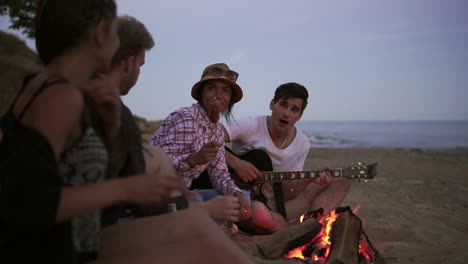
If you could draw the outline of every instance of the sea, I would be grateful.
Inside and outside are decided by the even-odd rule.
[[[296,124],[297,128],[305,134],[309,139],[312,147],[331,148],[392,148],[415,149],[426,151],[436,150],[461,149],[468,148],[468,121],[301,121]]]

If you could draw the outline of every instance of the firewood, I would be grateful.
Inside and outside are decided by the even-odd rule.
[[[293,259],[283,259],[269,260],[256,257],[250,257],[251,260],[256,264],[302,264],[305,263],[301,260]]]
[[[273,234],[263,238],[257,242],[259,248],[266,258],[271,259],[275,259],[283,257],[284,254],[297,247],[305,244],[310,242],[320,231],[322,227],[320,223],[315,219],[311,218],[303,222],[292,225],[287,228],[277,232]]]
[[[339,216],[335,222],[332,229],[331,239],[332,243],[329,255],[325,264],[339,264],[358,263],[359,245],[359,240],[361,235],[362,223],[360,219],[350,211],[345,211],[347,212],[340,213]]]

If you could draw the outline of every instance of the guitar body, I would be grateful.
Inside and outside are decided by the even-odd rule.
[[[252,199],[260,201],[265,204],[272,204],[267,201],[273,197],[273,191],[270,186],[263,183],[251,182],[246,182],[239,178],[233,170],[229,167],[229,171],[236,185],[241,188],[246,190],[250,190],[251,192]],[[254,149],[247,152],[241,155],[237,155],[230,150],[231,149],[226,148],[226,152],[227,151],[241,159],[249,162],[253,164],[258,170],[262,172],[267,171],[273,171],[273,167],[271,159],[265,151],[260,149]]]
[[[253,182],[246,182],[241,179],[237,176],[235,172],[232,168],[228,167],[229,172],[235,183],[240,189],[250,190],[252,199],[260,201],[265,204],[271,207],[276,207],[273,202],[269,202],[270,198],[273,198],[273,191],[270,185],[262,183]],[[230,149],[226,147],[225,150],[239,158],[243,160],[247,161],[251,163],[260,171],[272,171],[273,169],[271,159],[265,151],[260,149],[254,149],[247,152],[241,155],[237,155],[230,150]],[[199,177],[192,182],[191,189],[212,189],[213,187],[209,179],[208,173],[205,170]]]

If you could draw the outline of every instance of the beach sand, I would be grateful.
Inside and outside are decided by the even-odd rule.
[[[311,149],[304,169],[309,169],[347,167],[352,163],[358,161],[370,163],[378,162],[378,173],[376,178],[365,183],[355,182],[342,206],[360,207],[357,214],[362,220],[364,229],[373,244],[390,263],[468,263],[468,151],[464,150],[433,153],[425,153],[418,150],[382,149]]]

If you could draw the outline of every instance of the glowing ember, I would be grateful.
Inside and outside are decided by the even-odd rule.
[[[363,239],[361,235],[361,237],[359,245],[359,253],[363,256],[365,257],[366,261],[368,261],[368,262],[374,259],[373,257],[372,250],[366,240],[367,239]]]
[[[301,215],[299,221],[300,219],[300,223],[302,223],[304,219],[305,215],[303,215],[305,214]]]
[[[355,215],[357,215],[359,211],[360,207],[359,203],[352,211]]]

